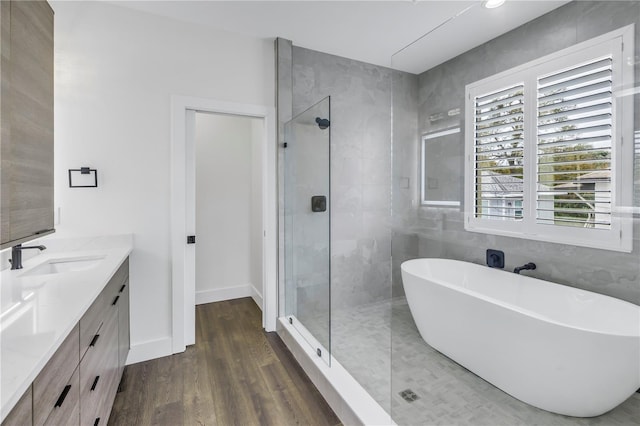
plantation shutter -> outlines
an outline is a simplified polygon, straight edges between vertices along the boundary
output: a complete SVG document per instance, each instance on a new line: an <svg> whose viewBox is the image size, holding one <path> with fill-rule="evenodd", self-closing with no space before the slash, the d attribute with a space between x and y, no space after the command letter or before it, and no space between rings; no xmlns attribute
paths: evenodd
<svg viewBox="0 0 640 426"><path fill-rule="evenodd" d="M507 88L474 97L474 125L475 217L493 220L520 220L523 216L523 198L524 194L523 175L524 147L524 84L518 84Z"/></svg>
<svg viewBox="0 0 640 426"><path fill-rule="evenodd" d="M536 219L538 224L610 229L611 222L612 181L611 177L613 108L612 85L612 57L605 57L568 69L545 75L537 79L537 176Z"/></svg>

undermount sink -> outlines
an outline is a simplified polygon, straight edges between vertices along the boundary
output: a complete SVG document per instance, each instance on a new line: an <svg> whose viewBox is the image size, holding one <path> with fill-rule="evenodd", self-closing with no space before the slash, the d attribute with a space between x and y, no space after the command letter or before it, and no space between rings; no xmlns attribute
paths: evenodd
<svg viewBox="0 0 640 426"><path fill-rule="evenodd" d="M25 272L22 276L28 276L41 275L56 274L60 273L85 271L99 265L105 256L93 256L89 257L69 258L51 259Z"/></svg>

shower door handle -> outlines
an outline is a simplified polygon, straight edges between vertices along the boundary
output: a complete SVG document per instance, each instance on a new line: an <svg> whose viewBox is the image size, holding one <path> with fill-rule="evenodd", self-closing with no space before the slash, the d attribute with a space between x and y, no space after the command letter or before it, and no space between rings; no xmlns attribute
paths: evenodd
<svg viewBox="0 0 640 426"><path fill-rule="evenodd" d="M312 196L311 199L311 208L312 212L322 212L326 211L327 207L327 205L326 196Z"/></svg>

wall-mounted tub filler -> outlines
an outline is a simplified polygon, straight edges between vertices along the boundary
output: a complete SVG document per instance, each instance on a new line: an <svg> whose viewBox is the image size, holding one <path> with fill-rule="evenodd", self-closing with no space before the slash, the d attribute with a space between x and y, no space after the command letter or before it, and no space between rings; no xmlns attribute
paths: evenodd
<svg viewBox="0 0 640 426"><path fill-rule="evenodd" d="M401 264L402 279L410 310L421 336L430 346L517 399L542 409L569 416L590 417L601 415L628 399L640 386L640 331L638 325L640 306L611 297L530 277L517 275L466 262L446 259L414 259Z"/></svg>
<svg viewBox="0 0 640 426"><path fill-rule="evenodd" d="M527 264L514 268L514 273L519 274L523 270L535 270L537 267L535 263L531 262L527 263Z"/></svg>

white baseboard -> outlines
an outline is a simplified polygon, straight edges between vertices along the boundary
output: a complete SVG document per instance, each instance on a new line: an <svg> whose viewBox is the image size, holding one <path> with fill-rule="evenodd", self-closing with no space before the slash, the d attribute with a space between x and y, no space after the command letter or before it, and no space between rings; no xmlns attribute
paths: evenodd
<svg viewBox="0 0 640 426"><path fill-rule="evenodd" d="M251 296L258 307L262 312L263 309L263 297L261 293L252 285L251 286Z"/></svg>
<svg viewBox="0 0 640 426"><path fill-rule="evenodd" d="M196 305L234 299L247 297L251 297L262 311L263 297L253 285L247 283L247 285L208 290L196 292ZM173 354L171 336L159 339L140 343L132 345L126 361L126 365L132 364L166 356Z"/></svg>
<svg viewBox="0 0 640 426"><path fill-rule="evenodd" d="M162 357L172 355L172 341L171 337L167 337L159 339L140 343L131 346L131 348L127 358L126 365L134 364L140 362Z"/></svg>
<svg viewBox="0 0 640 426"><path fill-rule="evenodd" d="M252 292L252 284L246 284L246 285L199 291L196 292L196 305L216 302L221 301L247 297L253 297Z"/></svg>

